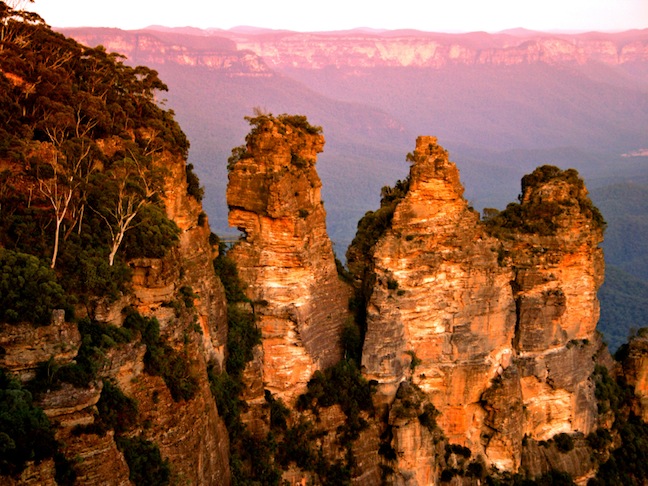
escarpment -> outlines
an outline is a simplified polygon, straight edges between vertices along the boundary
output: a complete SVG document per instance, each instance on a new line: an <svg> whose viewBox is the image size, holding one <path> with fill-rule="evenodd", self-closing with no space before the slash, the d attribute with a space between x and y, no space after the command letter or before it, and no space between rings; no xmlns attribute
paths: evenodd
<svg viewBox="0 0 648 486"><path fill-rule="evenodd" d="M224 289L214 271L210 229L200 204L201 188L186 161L188 142L170 113L157 105L154 92L166 89L156 72L144 67L129 68L104 50L88 48L53 32L36 14L14 10L2 3L0 14L3 32L0 78L2 106L10 99L12 108L0 110L0 283L0 433L1 439L0 482L4 484L126 484L186 482L193 484L230 484L228 437L210 390L207 368L224 364L227 329Z"/></svg>
<svg viewBox="0 0 648 486"><path fill-rule="evenodd" d="M240 278L248 286L247 293L252 303L262 334L262 343L258 355L260 377L266 389L288 402L304 391L306 383L315 371L330 367L342 358L340 338L342 327L348 315L347 306L348 290L338 277L332 245L326 232L325 212L320 195L321 183L315 168L317 154L323 150L324 140L319 128L310 126L304 116L260 116L250 119L253 129L246 139L246 146L236 149L230 161L227 200L230 209L229 223L244 233L228 254L236 262Z"/></svg>
<svg viewBox="0 0 648 486"><path fill-rule="evenodd" d="M208 225L197 225L201 205L187 193L183 159L167 154L157 161L171 170L165 181L165 197L169 216L178 222L179 242L161 258L137 258L129 262L132 275L131 291L116 300L102 299L76 308L78 318L87 312L82 324L65 321L63 311L56 311L50 325L35 327L32 323L0 324L1 367L22 378L49 420L61 454L69 460L78 484L130 484L131 466L125 456L130 440L158 448L167 473L160 476L161 485L181 476L195 484L228 484L229 476L227 432L216 408L207 377L209 362L222 362L227 330L223 289L213 270ZM35 484L57 484L53 478L60 468L50 461L26 468L14 484L29 484L29 477L35 477ZM129 316L137 316L154 327L140 328L142 333L159 332L154 342L138 335ZM108 412L110 398L115 395L134 405L129 415L116 404L114 412ZM106 424L108 413L116 413L118 433ZM151 353L161 353L156 363L151 357ZM92 370L93 376L86 377L86 369ZM43 383L43 371L49 375ZM11 485L14 478L5 478Z"/></svg>
<svg viewBox="0 0 648 486"><path fill-rule="evenodd" d="M385 408L393 405L399 385L406 382L418 387L438 411L436 422L450 443L468 447L474 456L501 470L516 471L522 466L523 443L547 440L559 433L590 433L596 424L596 401L590 376L595 368L592 358L600 346L595 330L599 310L596 294L603 278L602 239L602 219L587 197L586 190L575 172L544 166L524 178L520 204L511 204L503 213L488 212L488 220L483 222L463 197L457 169L433 137L420 137L412 154L410 175L393 188L383 188L382 208L365 216L347 255L350 269L361 283L359 294L366 307L365 339L361 359L366 376L379 382L376 400ZM401 473L417 476L418 484L428 484L430 471L414 467Z"/></svg>

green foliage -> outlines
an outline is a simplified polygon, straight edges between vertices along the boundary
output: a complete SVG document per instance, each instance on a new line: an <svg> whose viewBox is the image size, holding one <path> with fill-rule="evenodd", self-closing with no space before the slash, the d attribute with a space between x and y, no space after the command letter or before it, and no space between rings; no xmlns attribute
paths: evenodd
<svg viewBox="0 0 648 486"><path fill-rule="evenodd" d="M557 448L560 452L565 453L570 452L574 447L574 442L572 436L566 433L559 433L552 438Z"/></svg>
<svg viewBox="0 0 648 486"><path fill-rule="evenodd" d="M219 246L219 255L214 261L214 268L224 286L227 300L228 322L227 357L224 370L216 370L213 365L208 371L211 392L227 427L230 441L230 468L232 472L232 484L237 485L258 484L279 485L280 476L271 458L274 453L274 444L272 440L260 440L253 438L241 421L240 414L248 406L240 396L244 388L242 373L246 365L253 357L253 348L261 342L261 331L257 328L254 314L241 302L249 302L244 293L244 287L239 278L235 263L227 257L224 244L214 235L210 240L214 246ZM282 402L274 399L266 390L266 400L269 404L271 413L271 425L273 429L280 429L285 426L288 412Z"/></svg>
<svg viewBox="0 0 648 486"><path fill-rule="evenodd" d="M60 451L54 454L55 468L55 478L57 486L72 486L76 484L77 474L73 466L73 462L65 457Z"/></svg>
<svg viewBox="0 0 648 486"><path fill-rule="evenodd" d="M234 475L232 483L245 486L252 484L257 485L279 486L281 484L281 474L277 467L273 457L276 447L271 434L266 438L261 440L247 433L242 441L242 447L244 451L244 457L249 466L249 471L244 472L240 468Z"/></svg>
<svg viewBox="0 0 648 486"><path fill-rule="evenodd" d="M285 405L281 399L275 399L269 390L264 390L264 397L270 408L270 425L271 429L285 430L287 426L287 420L290 415L290 410Z"/></svg>
<svg viewBox="0 0 648 486"><path fill-rule="evenodd" d="M160 258L177 239L177 229L164 213L160 197L163 188L159 161L163 152L186 158L188 141L173 118L173 113L158 106L155 93L166 88L155 71L145 67L129 67L120 55L107 53L102 47L89 48L53 31L36 15L7 7L1 12L3 69L0 75L0 156L13 163L0 176L0 246L50 260L59 273L61 285L79 301L92 297L111 297L126 290L128 275L125 266L110 272L100 262L107 257L111 267L123 234L128 255L119 255L119 259L143 256ZM111 234L126 209L134 210L136 219L123 218L125 233Z"/></svg>
<svg viewBox="0 0 648 486"><path fill-rule="evenodd" d="M595 457L606 458L605 451L609 445L616 443L620 444L609 455L607 461L600 465L596 477L589 481L588 485L595 486L613 484L636 485L645 484L648 480L648 465L644 460L648 452L648 425L633 414L635 398L633 389L620 377L615 380L607 371L606 367L596 366L592 378L596 385L595 393L598 401L599 413L613 412L615 419L611 433L605 430L599 430L594 434L588 435L587 440L595 453Z"/></svg>
<svg viewBox="0 0 648 486"><path fill-rule="evenodd" d="M133 227L124 235L123 250L123 255L125 259L142 258L161 258L165 256L168 250L178 242L180 230L175 223L167 217L164 211L161 207L154 205L148 205L143 207L133 221Z"/></svg>
<svg viewBox="0 0 648 486"><path fill-rule="evenodd" d="M445 457L447 462L450 455L453 454L460 456L467 459L471 457L471 451L468 447L462 446L458 444L446 444L445 451Z"/></svg>
<svg viewBox="0 0 648 486"><path fill-rule="evenodd" d="M163 341L160 336L159 322L154 318L146 318L131 310L124 321L124 327L140 332L147 349L145 356L145 362L146 370L149 374L161 376L175 401L190 400L194 397L198 390L198 379L190 368L189 359L185 352L181 353L172 348L169 344Z"/></svg>
<svg viewBox="0 0 648 486"><path fill-rule="evenodd" d="M342 348L343 350L345 359L354 361L357 365L361 363L362 343L362 337L360 328L353 318L349 318L345 323L341 335Z"/></svg>
<svg viewBox="0 0 648 486"><path fill-rule="evenodd" d="M282 114L275 117L271 114L258 114L253 117L244 117L252 127L252 129L247 137L253 137L257 132L266 130L268 122L269 123L277 124L280 128L283 126L289 126L300 131L313 135L322 134L322 127L318 126L314 126L309 123L306 116L302 115L294 115Z"/></svg>
<svg viewBox="0 0 648 486"><path fill-rule="evenodd" d="M352 305L359 331L363 342L366 329L366 313L367 305L375 283L375 277L372 272L373 260L372 256L373 248L377 241L391 226L391 222L397 205L406 195L409 189L409 178L397 181L394 187L384 186L381 191L381 207L376 211L368 211L358 223L356 234L346 253L349 279L362 282L360 286L356 287ZM391 287L397 288L397 282L393 281ZM357 359L359 363L359 353L356 353Z"/></svg>
<svg viewBox="0 0 648 486"><path fill-rule="evenodd" d="M521 479L514 481L514 486L574 486L575 484L569 474L562 471L552 470L544 474L534 480L527 480Z"/></svg>
<svg viewBox="0 0 648 486"><path fill-rule="evenodd" d="M73 235L66 241L62 245L59 257L57 270L61 275L60 281L67 293L80 302L91 300L99 296L113 302L121 295L128 292L132 274L130 267L119 259L110 267L108 260L107 249L91 235L96 234L92 231L87 231L81 236Z"/></svg>
<svg viewBox="0 0 648 486"><path fill-rule="evenodd" d="M235 262L229 258L223 250L219 252L219 256L213 262L215 271L222 283L225 289L226 296L228 303L243 302L248 300L244 292L245 287L239 278Z"/></svg>
<svg viewBox="0 0 648 486"><path fill-rule="evenodd" d="M349 284L353 282L353 277L351 273L347 270L341 261L336 255L335 260L336 268L338 276L341 280Z"/></svg>
<svg viewBox="0 0 648 486"><path fill-rule="evenodd" d="M119 344L130 342L133 337L132 333L127 329L101 323L87 319L83 319L78 322L78 327L82 337L82 343L74 363L61 367L55 374L54 381L60 381L67 382L79 387L86 387L97 378L97 373L105 363L105 351Z"/></svg>
<svg viewBox="0 0 648 486"><path fill-rule="evenodd" d="M253 357L253 347L261 343L261 331L256 327L255 316L247 310L236 305L228 305L228 336L227 343L228 355L226 365L227 373L236 380L240 380L245 366Z"/></svg>
<svg viewBox="0 0 648 486"><path fill-rule="evenodd" d="M194 170L193 164L189 163L186 168L187 193L195 198L199 202L201 202L204 196L204 188L200 186L200 181Z"/></svg>
<svg viewBox="0 0 648 486"><path fill-rule="evenodd" d="M318 135L322 133L322 128L318 126L314 126L309 123L306 116L300 115L291 115L283 114L275 117L271 114L258 114L253 117L244 117L252 127L246 138L246 142L250 142L260 133L269 130L272 125L276 126L279 132L285 134L288 127L301 132L311 135ZM239 161L252 157L252 155L247 150L247 146L243 145L234 148L228 160L227 168L230 172ZM313 161L309 161L293 151L291 154L291 164L298 168L305 168L312 165Z"/></svg>
<svg viewBox="0 0 648 486"><path fill-rule="evenodd" d="M423 408L423 411L418 417L419 422L426 428L431 432L437 430L438 426L436 420L440 413L431 403L426 403Z"/></svg>
<svg viewBox="0 0 648 486"><path fill-rule="evenodd" d="M11 35L6 35L3 40L3 71L19 75L34 91L26 93L22 86L8 84L4 75L0 78L8 89L2 91L0 105L9 109L1 111L0 126L6 127L4 136L15 134L3 144L9 150L19 150L21 138L32 134L36 139L53 137L60 142L85 137L95 138L113 135L129 136L128 131L145 127L157 131L157 136L152 140L141 135L135 140L149 149L166 149L185 156L188 149L188 141L173 118L173 112L161 109L155 102L155 92L168 90L155 71L142 66L131 67L123 63L120 55L106 52L103 47L89 48L51 30L36 14L9 9L4 12L2 22L10 26Z"/></svg>
<svg viewBox="0 0 648 486"><path fill-rule="evenodd" d="M240 414L246 405L244 401L240 398L240 394L243 390L243 385L240 379L236 380L226 372L217 372L214 367L210 367L208 374L210 385L210 390L216 403L219 414L223 419L227 427L229 434L231 443L235 444L237 440L241 437L243 430L243 426L240 419Z"/></svg>
<svg viewBox="0 0 648 486"><path fill-rule="evenodd" d="M596 477L596 481L592 481L591 485L607 485L611 484L638 485L646 484L648 480L648 464L645 460L648 449L648 424L631 414L628 420L617 421L615 428L619 435L621 445L613 451L608 461L601 465Z"/></svg>
<svg viewBox="0 0 648 486"><path fill-rule="evenodd" d="M374 390L371 384L365 380L354 361L344 360L323 371L316 371L308 383L306 393L299 396L296 405L297 409L301 411L311 409L316 414L318 407L327 407L338 404L346 416L346 425L343 434L343 444L356 439L360 431L364 429L367 424L360 416L361 411L373 412L372 394Z"/></svg>
<svg viewBox="0 0 648 486"><path fill-rule="evenodd" d="M0 248L0 322L14 323L24 321L45 326L50 323L51 311L56 308L63 308L67 307L64 291L58 283L55 273L35 257L30 255Z"/></svg>
<svg viewBox="0 0 648 486"><path fill-rule="evenodd" d="M546 236L554 235L557 229L557 218L561 212L561 208L558 203L551 201L544 201L540 203L531 205L527 204L509 203L506 208L496 216L486 221L487 227L494 235L499 236L503 235L502 229L510 231L516 231L541 235Z"/></svg>
<svg viewBox="0 0 648 486"><path fill-rule="evenodd" d="M610 433L607 429L600 428L595 431L587 435L586 439L589 445L594 451L599 452L605 452L606 450L612 442L612 437Z"/></svg>
<svg viewBox="0 0 648 486"><path fill-rule="evenodd" d="M180 297L184 304L187 309L190 309L194 307L194 299L198 296L193 291L192 286L182 286L179 290Z"/></svg>
<svg viewBox="0 0 648 486"><path fill-rule="evenodd" d="M252 154L249 153L246 146L239 146L232 149L231 154L228 160L227 170L231 171L238 162L252 157Z"/></svg>
<svg viewBox="0 0 648 486"><path fill-rule="evenodd" d="M421 359L417 357L415 351L411 350L409 350L404 353L408 354L411 358L410 364L409 366L412 373L414 373L415 370L417 366L418 366L422 363Z"/></svg>
<svg viewBox="0 0 648 486"><path fill-rule="evenodd" d="M352 274L358 277L363 276L367 256L371 254L371 250L378 240L391 225L392 218L397 205L405 196L409 189L409 178L397 181L393 188L388 186L383 187L381 191L381 207L376 211L370 211L365 214L358 224L356 235L353 240L350 248L347 252L347 258L348 266Z"/></svg>
<svg viewBox="0 0 648 486"><path fill-rule="evenodd" d="M598 402L598 409L599 413L605 413L610 410L616 415L619 415L623 406L627 406L627 404L631 402L633 394L632 390L621 380L615 380L609 373L606 366L596 365L592 377L596 387L594 392Z"/></svg>
<svg viewBox="0 0 648 486"><path fill-rule="evenodd" d="M39 462L53 456L57 449L57 445L49 421L41 409L33 405L31 394L26 390L4 370L0 368L0 475L12 475L19 474L24 468L27 461L34 461Z"/></svg>
<svg viewBox="0 0 648 486"><path fill-rule="evenodd" d="M555 166L545 165L538 168L532 173L524 176L522 180L522 193L519 197L523 204L513 203L508 204L505 210L497 212L490 209L486 212L484 222L491 233L502 238L512 231L522 232L547 236L556 234L557 228L557 217L565 210L559 202L539 198L533 201L525 202L525 196L532 191L547 183L554 181L564 181L570 185L569 195L578 206L581 213L592 220L595 226L604 229L606 224L600 211L593 205L584 188L584 183L575 169L568 169L564 171Z"/></svg>
<svg viewBox="0 0 648 486"><path fill-rule="evenodd" d="M103 387L100 398L97 404L98 414L98 419L102 427L106 430L112 429L118 434L122 434L130 429L137 423L138 413L138 408L136 402L122 392L118 385L108 380L104 380Z"/></svg>
<svg viewBox="0 0 648 486"><path fill-rule="evenodd" d="M279 445L276 456L276 460L282 467L287 468L292 461L300 468L304 470L314 470L316 465L317 457L311 446L314 436L311 423L301 419L297 424L287 429L284 434L284 439Z"/></svg>
<svg viewBox="0 0 648 486"><path fill-rule="evenodd" d="M152 486L165 485L170 483L170 469L168 461L162 459L158 446L154 443L141 437L132 437L118 436L116 439L117 446L123 453L130 470L129 479L137 486Z"/></svg>

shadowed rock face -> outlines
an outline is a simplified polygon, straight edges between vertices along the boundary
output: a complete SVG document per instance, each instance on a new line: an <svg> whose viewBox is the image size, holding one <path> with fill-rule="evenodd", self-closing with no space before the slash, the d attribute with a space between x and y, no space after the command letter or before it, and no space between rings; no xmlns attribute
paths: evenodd
<svg viewBox="0 0 648 486"><path fill-rule="evenodd" d="M227 192L230 225L235 226L246 235L230 250L230 256L236 261L240 277L248 286L248 296L253 302L262 332L262 352L257 352L257 367L266 388L289 402L303 390L314 371L333 365L341 358L340 332L347 317L348 291L338 277L331 243L326 232L325 212L320 195L321 182L315 169L316 155L323 150L324 140L319 129L309 126L303 117L263 116L250 120L254 127L246 139L247 144L236 161L230 163L229 182Z"/></svg>
<svg viewBox="0 0 648 486"><path fill-rule="evenodd" d="M366 333L362 361L367 378L379 381L378 402L389 407L401 382L410 381L421 388L440 413L437 422L450 442L464 445L500 469L517 470L521 463L523 435L536 440L545 440L560 432L592 431L597 407L589 378L594 366L592 358L599 345L595 332L599 309L596 293L603 279L602 251L597 247L602 239L602 226L577 173L544 166L523 180L522 201L484 223L463 197L458 170L433 137L418 137L415 151L409 157L413 163L405 191L395 207L391 221L365 256L352 247L348 254L352 271L362 257L367 297ZM527 222L519 225L517 217Z"/></svg>

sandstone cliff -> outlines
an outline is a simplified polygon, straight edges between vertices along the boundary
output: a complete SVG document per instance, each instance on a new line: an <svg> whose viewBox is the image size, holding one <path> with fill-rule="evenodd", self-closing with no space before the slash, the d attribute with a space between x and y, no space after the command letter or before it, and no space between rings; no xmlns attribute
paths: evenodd
<svg viewBox="0 0 648 486"><path fill-rule="evenodd" d="M595 425L596 405L590 376L594 368L592 357L600 345L594 331L599 314L596 292L602 281L601 225L576 174L543 167L524 179L521 202L484 224L463 198L458 171L433 137L420 137L411 158L412 166L408 179L391 190L383 190L383 208L368 217L364 227L372 227L379 235L367 244L360 231L347 255L351 269L363 283L366 302L366 332L361 362L368 377L379 382L378 402L389 408L401 383L410 382L418 386L438 411L437 423L449 441L469 448L473 454L501 470L517 471L521 464L524 440L546 440L560 432L588 434ZM411 467L421 459L399 459L409 464L418 484L429 484L430 468ZM377 226L380 217L388 221ZM542 221L552 228L539 227Z"/></svg>
<svg viewBox="0 0 648 486"><path fill-rule="evenodd" d="M211 362L223 362L227 330L223 288L214 273L208 225L198 225L200 205L187 191L184 160L167 154L157 161L169 169L169 176L165 181L165 200L169 217L177 223L181 232L178 245L164 258L131 260L133 274L132 293L111 303L99 302L90 308L89 317L99 324L122 327L127 307L159 321L162 339L186 356L191 374L197 379L195 397L179 401L172 394L162 378L145 371L146 346L137 341L108 349L99 364L97 380L87 388L66 384L39 394L38 403L55 427L55 437L63 445L61 451L67 458L75 460L73 467L77 484L129 484L129 468L116 444L113 431L97 435L90 426L98 420L97 406L105 380L116 383L126 396L137 401L137 424L127 432L132 436L139 435L158 445L163 458L169 461L172 475L194 484L228 484L229 476L227 432L218 414L207 380L207 365ZM33 378L43 362L49 361L59 367L74 363L82 343L76 324L65 322L62 310L48 326L34 328L32 324L3 324L0 328L0 344L3 350L0 366L18 375L25 381ZM35 476L35 484L54 484L54 464L49 462L25 470L16 484L32 484L30 477ZM179 307L172 303L182 301L182 287L194 289L191 304ZM79 308L77 313L82 314L86 310Z"/></svg>
<svg viewBox="0 0 648 486"><path fill-rule="evenodd" d="M253 304L262 334L262 343L258 355L259 378L268 390L290 403L305 390L305 385L315 371L330 367L342 358L340 338L342 326L347 318L347 290L338 277L331 243L326 233L325 212L320 195L321 183L315 169L317 153L322 152L324 140L318 129L309 125L303 117L271 116L262 115L250 121L254 128L246 139L246 144L230 162L227 201L230 209L229 222L243 232L243 236L229 252L229 256L236 262L240 278L248 287L247 293Z"/></svg>
<svg viewBox="0 0 648 486"><path fill-rule="evenodd" d="M102 49L90 49L54 32L37 16L1 4L0 17L3 32L0 77L2 106L11 98L13 108L0 110L0 257L2 264L0 319L0 365L2 376L2 458L0 469L2 484L129 484L140 481L142 474L154 476L157 483L228 484L230 480L227 432L212 397L207 374L208 365L224 363L227 332L225 293L213 267L209 225L200 205L201 188L186 161L188 142L171 114L156 103L154 92L167 89L152 69L127 67ZM20 441L30 437L36 429L44 438L23 449ZM23 409L12 406L13 397L21 397ZM26 422L24 409L38 418Z"/></svg>

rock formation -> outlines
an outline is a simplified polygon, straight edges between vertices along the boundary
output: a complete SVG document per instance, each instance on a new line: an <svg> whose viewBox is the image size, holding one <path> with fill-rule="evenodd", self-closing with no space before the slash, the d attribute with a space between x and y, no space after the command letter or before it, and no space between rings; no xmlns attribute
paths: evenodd
<svg viewBox="0 0 648 486"><path fill-rule="evenodd" d="M0 469L0 483L50 483L105 484L129 484L145 474L158 483L181 482L196 484L226 484L230 483L228 435L211 393L208 366L222 367L226 353L227 325L224 289L214 271L210 228L200 203L202 191L186 160L189 143L171 114L157 104L155 91L167 89L155 72L145 67L130 68L103 49L91 49L52 31L36 14L14 9L1 2L0 22L3 26L0 98L14 100L11 110L0 110L0 240L1 278L0 343L2 439ZM25 446L19 442L39 433L44 439ZM12 405L12 395L22 399L23 411ZM24 410L37 415L35 420L25 421Z"/></svg>
<svg viewBox="0 0 648 486"><path fill-rule="evenodd" d="M227 332L223 289L213 269L208 225L198 225L201 204L188 195L184 160L167 154L157 161L169 169L166 185L165 200L169 217L175 221L181 231L179 244L162 259L139 259L131 261L133 273L133 293L111 303L100 302L89 310L90 316L100 323L121 326L124 320L124 309L130 307L145 316L158 318L163 340L189 357L191 371L197 378L197 392L192 399L177 402L161 377L145 372L145 346L138 341L119 345L107 351L98 373L99 380L83 388L64 383L60 389L49 390L40 397L38 403L55 427L55 437L63 445L62 454L78 460L74 466L79 484L129 484L129 469L111 431L104 435L91 432L79 433L80 427L92 425L97 419L96 405L102 392L102 381L116 382L125 395L135 400L138 406L138 428L130 433L139 433L159 446L162 457L169 460L173 474L195 484L228 484L229 477L227 432L218 414L207 380L207 366L210 361L222 363ZM63 311L55 311L51 325L35 328L31 323L0 325L1 366L26 380L33 378L41 363L51 360L58 367L74 361L81 345L81 338L76 324L65 322ZM53 474L53 461L26 468L17 484L29 484L31 475L35 475L37 484L50 484L43 478ZM175 312L172 303L180 298L182 287L194 289L191 307Z"/></svg>
<svg viewBox="0 0 648 486"><path fill-rule="evenodd" d="M623 374L628 384L633 388L637 403L636 412L644 421L648 420L648 338L644 328L638 336L634 336L627 345L622 348L621 352L626 355L623 361Z"/></svg>
<svg viewBox="0 0 648 486"><path fill-rule="evenodd" d="M288 402L304 391L306 383L315 371L335 364L342 356L340 337L342 327L348 315L347 307L348 291L338 277L332 245L326 233L325 212L320 195L321 183L315 169L316 155L323 150L324 140L319 129L309 125L304 117L272 116L262 115L250 121L255 126L246 139L247 144L230 163L227 197L230 224L244 233L228 255L236 262L240 278L248 287L247 293L253 304L262 333L262 344L258 357L260 378L266 388Z"/></svg>
<svg viewBox="0 0 648 486"><path fill-rule="evenodd" d="M599 345L594 329L599 316L596 292L602 281L602 226L575 172L543 167L524 179L521 204L512 206L485 224L463 198L458 170L433 137L420 137L410 159L413 163L408 179L390 190L383 190L383 208L368 216L348 254L349 267L363 283L366 302L366 332L361 362L368 378L379 382L378 403L391 406L401 383L410 382L421 389L439 412L437 423L449 441L466 447L500 470L516 471L521 465L523 436L533 440L546 440L558 433L590 432L595 425L596 405L589 377L594 367L592 358ZM429 469L415 467L409 471L422 484L428 483ZM362 228L377 229L378 236L367 244Z"/></svg>

